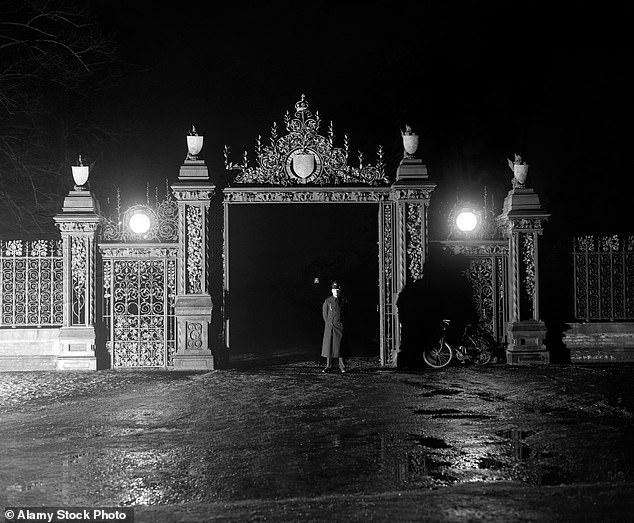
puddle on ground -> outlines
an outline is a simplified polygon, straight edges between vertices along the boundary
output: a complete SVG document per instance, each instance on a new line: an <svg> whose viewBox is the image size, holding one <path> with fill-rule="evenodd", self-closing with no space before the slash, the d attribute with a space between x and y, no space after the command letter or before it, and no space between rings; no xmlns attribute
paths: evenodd
<svg viewBox="0 0 634 523"><path fill-rule="evenodd" d="M449 409L415 409L413 412L418 415L425 415L433 418L454 419L471 419L482 420L491 419L494 417L488 415L465 412L455 409L447 408Z"/></svg>
<svg viewBox="0 0 634 523"><path fill-rule="evenodd" d="M427 456L420 456L414 455L392 462L391 465L391 470L395 480L400 483L410 486L433 488L450 485L456 483L459 479L449 473L451 463L445 461L433 459Z"/></svg>
<svg viewBox="0 0 634 523"><path fill-rule="evenodd" d="M534 434L534 432L521 430L519 429L514 428L500 431L495 434L500 437L511 440L511 442L515 460L523 460L529 458L532 453L532 449L525 443L525 439Z"/></svg>
<svg viewBox="0 0 634 523"><path fill-rule="evenodd" d="M417 414L435 416L444 416L450 414L458 414L462 412L458 409L446 408L444 409L418 409L414 410L414 413Z"/></svg>
<svg viewBox="0 0 634 523"><path fill-rule="evenodd" d="M509 428L495 432L465 432L461 436L450 430L414 433L368 432L360 425L343 426L341 431L322 431L310 423L310 429L295 439L283 438L273 445L271 441L202 441L189 445L168 444L156 446L149 444L141 449L136 441L113 443L109 446L92 448L60 457L61 474L14 486L4 492L15 501L41 499L65 499L91 503L112 503L121 505L208 502L245 499L383 492L396 489L437 488L457 483L516 480L535 485L556 485L570 480L559 457L532 447L528 440L536 432L517 428ZM428 412L441 416L466 415L454 408Z"/></svg>
<svg viewBox="0 0 634 523"><path fill-rule="evenodd" d="M499 470L503 469L506 465L503 461L495 458L484 456L486 457L481 457L478 461L478 467L481 469L488 469Z"/></svg>
<svg viewBox="0 0 634 523"><path fill-rule="evenodd" d="M570 480L570 475L564 471L557 456L550 452L536 451L526 443L526 439L535 434L535 432L514 428L499 431L495 434L500 437L509 440L511 444L512 458L518 465L515 470L516 478L529 484L541 486L549 486L562 484Z"/></svg>
<svg viewBox="0 0 634 523"><path fill-rule="evenodd" d="M417 444L423 447L436 449L443 448L451 448L444 440L434 437L428 437L417 435L411 435L406 440L412 441L416 441Z"/></svg>
<svg viewBox="0 0 634 523"><path fill-rule="evenodd" d="M504 402L508 400L501 394L484 391L485 392L476 392L475 395L484 401L491 402Z"/></svg>
<svg viewBox="0 0 634 523"><path fill-rule="evenodd" d="M420 397L448 396L455 395L463 393L464 391L460 389L434 389L430 391L420 394Z"/></svg>

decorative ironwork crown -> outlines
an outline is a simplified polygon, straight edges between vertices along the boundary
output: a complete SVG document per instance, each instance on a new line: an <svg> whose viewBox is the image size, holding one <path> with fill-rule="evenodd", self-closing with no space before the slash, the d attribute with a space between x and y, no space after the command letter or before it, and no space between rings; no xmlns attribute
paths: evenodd
<svg viewBox="0 0 634 523"><path fill-rule="evenodd" d="M146 203L132 205L122 212L121 206L120 192L117 188L116 203L116 217L104 216L104 220L100 235L100 241L107 242L178 242L178 207L167 185L164 199L159 202L158 189L155 189L155 202L150 204L149 185L148 183ZM137 213L141 213L146 216L149 221L149 228L146 233L136 235L130 226L130 218Z"/></svg>
<svg viewBox="0 0 634 523"><path fill-rule="evenodd" d="M229 146L224 146L225 169L239 171L234 181L237 184L303 185L308 184L324 185L355 184L376 185L389 183L386 177L382 146L378 148L376 165L364 164L363 153L358 153L359 167L348 166L349 150L348 136L344 135L343 148L335 147L334 127L331 121L326 136L319 135L320 119L318 111L313 115L309 108L309 104L302 93L301 99L295 104L295 113L293 119L288 111L284 118L287 134L278 138L277 123L272 125L269 145L263 145L259 135L256 144L257 167L249 166L246 150L241 164L229 162Z"/></svg>

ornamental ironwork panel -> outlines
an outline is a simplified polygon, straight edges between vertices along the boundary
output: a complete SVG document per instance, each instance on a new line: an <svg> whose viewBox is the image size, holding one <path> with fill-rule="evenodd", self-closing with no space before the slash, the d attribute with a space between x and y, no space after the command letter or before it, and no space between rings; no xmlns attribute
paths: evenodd
<svg viewBox="0 0 634 523"><path fill-rule="evenodd" d="M611 235L613 236L585 236L573 238L574 299L574 314L576 319L590 321L634 320L634 236Z"/></svg>
<svg viewBox="0 0 634 523"><path fill-rule="evenodd" d="M413 281L421 279L423 275L424 249L423 226L423 218L424 206L420 203L406 203L406 223L407 239L406 248L408 271L408 277Z"/></svg>
<svg viewBox="0 0 634 523"><path fill-rule="evenodd" d="M468 266L466 276L471 286L473 303L481 325L498 340L503 340L505 336L505 326L508 321L508 297L506 291L508 284L508 269L509 247L508 242L503 240L466 241L451 241L441 242L443 248L457 255L465 256L468 260Z"/></svg>
<svg viewBox="0 0 634 523"><path fill-rule="evenodd" d="M71 325L82 325L86 324L86 299L88 258L90 250L89 242L89 238L82 236L71 236L70 240L71 258Z"/></svg>
<svg viewBox="0 0 634 523"><path fill-rule="evenodd" d="M160 249L152 248L104 248L102 245L104 290L103 298L104 308L104 319L108 334L106 345L111 355L112 366L116 368L125 367L168 367L173 365L173 359L176 348L176 325L174 307L176 292L176 247Z"/></svg>
<svg viewBox="0 0 634 523"><path fill-rule="evenodd" d="M535 250L537 233L533 232L529 232L517 236L519 252L519 256L517 270L517 274L514 280L518 287L519 311L521 320L533 318L535 310L536 282L535 269Z"/></svg>
<svg viewBox="0 0 634 523"><path fill-rule="evenodd" d="M203 212L207 212L201 206L187 205L185 209L186 230L185 235L186 243L185 241L187 255L186 258L186 270L187 274L186 283L186 292L190 294L199 294L203 293L203 283L202 279L203 271L203 252L204 254L202 231L203 233Z"/></svg>
<svg viewBox="0 0 634 523"><path fill-rule="evenodd" d="M380 304L382 315L380 327L381 339L383 344L381 352L381 361L383 365L390 365L394 363L394 351L396 343L394 329L394 306L393 302L394 288L394 279L393 275L394 265L394 240L393 236L394 222L394 208L392 204L380 204L379 215L379 245L382 249L379 254L379 265L381 282L380 289Z"/></svg>
<svg viewBox="0 0 634 523"><path fill-rule="evenodd" d="M58 240L39 240L33 241L11 240L9 241L0 241L0 327L53 326L61 326L63 322L63 271L62 242Z"/></svg>
<svg viewBox="0 0 634 523"><path fill-rule="evenodd" d="M495 256L484 257L480 256L470 259L469 269L467 275L472 289L473 303L482 326L498 340L502 340L504 336L504 325L508 321L507 314L506 296L507 274L506 269L507 257Z"/></svg>
<svg viewBox="0 0 634 523"><path fill-rule="evenodd" d="M334 187L309 189L292 187L281 189L265 187L261 188L246 187L234 188L224 188L224 203L237 204L289 203L376 203L389 200L391 194L390 189L385 187L367 188L358 187L350 188Z"/></svg>
<svg viewBox="0 0 634 523"><path fill-rule="evenodd" d="M106 217L100 232L100 240L106 242L178 242L178 206L168 190L165 200L160 202L156 199L154 205L150 204L149 195L146 204L139 204L131 206L122 212L120 206L120 197L117 193L116 216ZM137 216L147 217L148 227L147 231L140 233L135 233L130 226L130 220Z"/></svg>
<svg viewBox="0 0 634 523"><path fill-rule="evenodd" d="M507 320L506 315L506 295L505 291L507 278L506 271L506 259L501 257L477 257L470 260L469 269L467 275L471 285L473 296L473 302L481 324L487 330L498 340L504 339L504 325Z"/></svg>
<svg viewBox="0 0 634 523"><path fill-rule="evenodd" d="M359 167L354 167L348 164L350 154L348 137L344 135L343 148L335 146L334 128L331 121L326 136L319 134L321 120L318 111L313 115L309 108L309 104L303 94L296 104L293 118L288 111L284 117L287 134L279 136L276 122L272 126L269 145L262 144L261 136L257 137L256 146L257 166L249 166L246 150L241 164L230 162L229 157L229 147L225 145L225 169L239 171L233 183L244 184L300 185L310 184L321 185L354 184L380 185L388 183L385 171L382 146L378 148L376 165L372 165L365 163L362 152L358 153Z"/></svg>

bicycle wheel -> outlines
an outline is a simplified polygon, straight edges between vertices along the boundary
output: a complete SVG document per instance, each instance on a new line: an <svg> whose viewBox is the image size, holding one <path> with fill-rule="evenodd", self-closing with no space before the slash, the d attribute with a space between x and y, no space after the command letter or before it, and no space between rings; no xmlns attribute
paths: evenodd
<svg viewBox="0 0 634 523"><path fill-rule="evenodd" d="M443 340L440 340L432 346L424 350L423 355L424 360L431 368L442 368L449 364L453 356L453 352L450 346Z"/></svg>
<svg viewBox="0 0 634 523"><path fill-rule="evenodd" d="M492 357L492 353L489 349L485 347L481 347L481 349L477 354L474 360L476 364L480 365L484 365L490 362L490 361Z"/></svg>

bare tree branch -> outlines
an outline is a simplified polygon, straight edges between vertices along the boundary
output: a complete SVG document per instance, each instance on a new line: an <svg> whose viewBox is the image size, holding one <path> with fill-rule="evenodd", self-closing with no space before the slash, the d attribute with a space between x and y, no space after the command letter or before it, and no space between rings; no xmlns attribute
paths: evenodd
<svg viewBox="0 0 634 523"><path fill-rule="evenodd" d="M79 151L85 156L93 143L106 143L114 134L97 116L100 98L116 80L119 74L114 45L100 34L96 19L81 0L5 0L0 14L0 218L0 236L20 231L24 234L40 233L53 222L41 218L55 212L69 186L70 165Z"/></svg>

